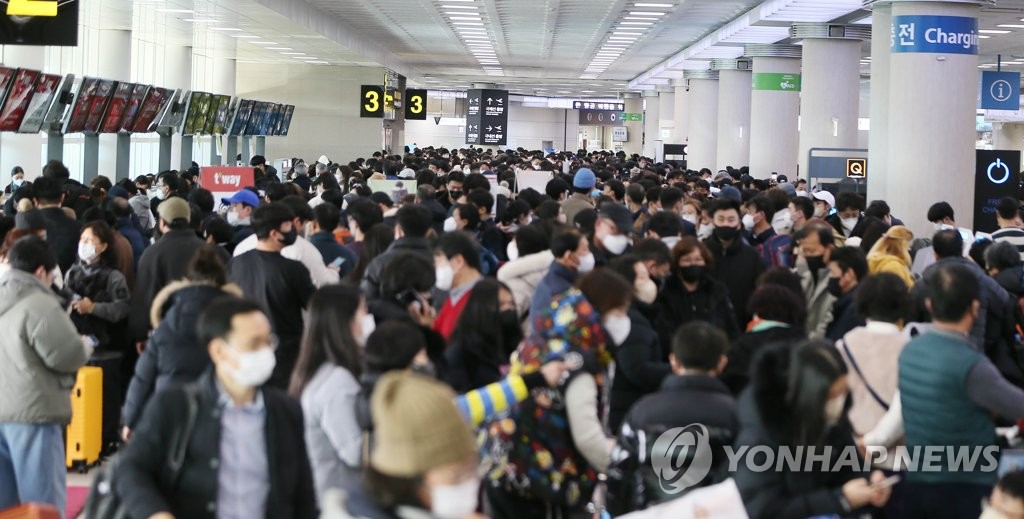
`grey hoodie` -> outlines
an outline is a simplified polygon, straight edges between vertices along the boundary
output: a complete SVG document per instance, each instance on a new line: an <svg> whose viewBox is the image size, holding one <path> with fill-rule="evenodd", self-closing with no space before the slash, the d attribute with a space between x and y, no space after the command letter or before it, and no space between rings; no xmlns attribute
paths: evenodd
<svg viewBox="0 0 1024 519"><path fill-rule="evenodd" d="M76 372L87 360L86 350L71 320L51 289L29 273L12 269L0 275L0 327L5 333L0 334L0 378L3 382L3 389L0 393L0 423L65 424L71 420L70 390L74 387Z"/></svg>
<svg viewBox="0 0 1024 519"><path fill-rule="evenodd" d="M145 194L139 194L129 199L129 204L136 215L143 229L150 230L155 227L155 219L151 210L151 199Z"/></svg>

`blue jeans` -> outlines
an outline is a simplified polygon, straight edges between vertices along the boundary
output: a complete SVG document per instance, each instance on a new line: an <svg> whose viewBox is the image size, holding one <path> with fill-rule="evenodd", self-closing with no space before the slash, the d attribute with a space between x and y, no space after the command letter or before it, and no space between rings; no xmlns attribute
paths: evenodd
<svg viewBox="0 0 1024 519"><path fill-rule="evenodd" d="M62 517L65 512L66 492L66 478L65 451L61 425L53 424L34 424L0 423L0 509L31 502L52 505L60 511Z"/></svg>

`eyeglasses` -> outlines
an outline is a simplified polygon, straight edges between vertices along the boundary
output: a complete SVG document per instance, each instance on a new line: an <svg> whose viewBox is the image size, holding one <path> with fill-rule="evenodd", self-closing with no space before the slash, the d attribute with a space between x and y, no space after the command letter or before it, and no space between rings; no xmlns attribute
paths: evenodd
<svg viewBox="0 0 1024 519"><path fill-rule="evenodd" d="M248 350L253 351L259 350L261 346L268 347L272 351L276 351L278 348L280 343L279 339L275 334L271 334L268 339L264 342L260 342L253 344L251 343L253 347ZM238 350L238 348L225 338L222 339L230 346L234 349Z"/></svg>

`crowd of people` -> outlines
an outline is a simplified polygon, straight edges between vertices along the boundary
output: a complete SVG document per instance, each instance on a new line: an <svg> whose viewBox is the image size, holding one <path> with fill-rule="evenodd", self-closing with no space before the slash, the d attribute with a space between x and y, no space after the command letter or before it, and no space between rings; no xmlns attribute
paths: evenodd
<svg viewBox="0 0 1024 519"><path fill-rule="evenodd" d="M199 167L116 181L99 175L84 186L53 160L32 180L16 168L0 222L0 380L0 508L36 501L65 509L65 426L73 416L69 396L78 369L105 353L122 359L103 376L122 379L123 391L103 398L119 410L114 443L119 445L87 507L112 502L130 518L464 518L571 517L642 510L732 480L748 517L1024 517L1024 473L949 469L954 454L937 453L940 471L906 470L868 454L875 448L1010 446L996 431L1024 419L1024 225L1018 200L1006 197L997 204L999 231L988 235L958 227L953 207L939 200L927 212L935 234L915 237L884 200L869 201L843 184L830 191L779 174L755 180L745 168L712 172L620 153L425 148L338 164L322 156L312 165L297 157L289 171L277 171L260 156L252 157L255 183L220 201L198 184ZM695 424L705 427L714 456L709 473L670 493L649 458L660 433ZM730 468L724 450L817 447L836 459L853 449L859 460L830 471L755 470L749 463ZM547 179L543 192L518 185L526 177ZM372 191L370 180L392 180L390 192Z"/></svg>

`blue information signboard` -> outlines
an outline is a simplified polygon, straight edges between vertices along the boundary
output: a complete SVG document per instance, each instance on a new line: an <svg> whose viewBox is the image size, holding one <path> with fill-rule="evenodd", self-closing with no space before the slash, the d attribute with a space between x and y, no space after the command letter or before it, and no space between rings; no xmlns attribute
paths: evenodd
<svg viewBox="0 0 1024 519"><path fill-rule="evenodd" d="M891 53L929 53L977 55L979 42L978 23L977 18L967 17L922 15L893 16L891 26Z"/></svg>
<svg viewBox="0 0 1024 519"><path fill-rule="evenodd" d="M985 71L982 74L982 79L980 96L982 109L1008 110L1015 111L1020 109L1020 89L1021 77L1019 72L1007 72Z"/></svg>

